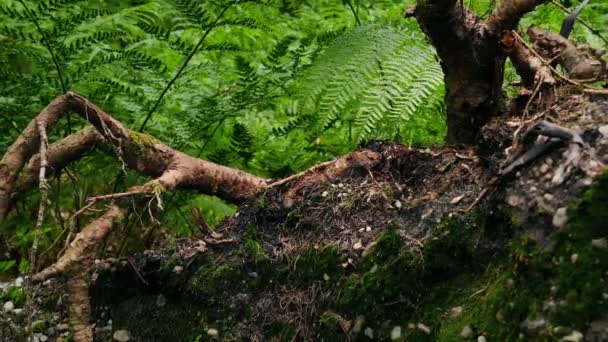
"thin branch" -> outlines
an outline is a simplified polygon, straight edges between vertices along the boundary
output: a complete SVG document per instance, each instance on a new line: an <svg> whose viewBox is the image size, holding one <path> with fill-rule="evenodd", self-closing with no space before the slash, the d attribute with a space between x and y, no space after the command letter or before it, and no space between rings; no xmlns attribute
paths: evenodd
<svg viewBox="0 0 608 342"><path fill-rule="evenodd" d="M30 275L27 279L26 290L26 324L27 334L30 339L32 338L32 321L34 309L34 296L32 282L32 274L35 274L37 263L37 253L41 230L44 219L45 207L48 195L48 185L46 179L46 169L48 164L46 155L47 153L48 141L45 124L40 119L38 122L38 128L40 139L40 160L39 179L40 201L36 224L34 230L34 239L30 250L30 254L29 258L30 262Z"/></svg>
<svg viewBox="0 0 608 342"><path fill-rule="evenodd" d="M147 123L151 118L153 114L160 104L168 91L176 81L182 74L186 67L194 56L198 51L211 31L214 29L225 13L235 2L234 1L227 4L222 10L218 16L213 24L209 26L195 47L190 53L184 61L180 68L169 82L162 91L157 100L153 106L147 114L142 124L139 129L140 132L143 132L145 128Z"/></svg>

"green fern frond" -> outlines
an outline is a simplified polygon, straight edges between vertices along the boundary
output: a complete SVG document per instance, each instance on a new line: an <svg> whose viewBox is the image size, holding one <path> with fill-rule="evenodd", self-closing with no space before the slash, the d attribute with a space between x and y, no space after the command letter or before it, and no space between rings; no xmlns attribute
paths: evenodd
<svg viewBox="0 0 608 342"><path fill-rule="evenodd" d="M316 115L318 118L315 130L320 134L336 125L347 125L358 141L381 138L393 138L399 131L399 126L404 124L443 84L443 75L434 51L419 34L405 27L398 27L374 25L365 25L348 31L336 38L305 73L300 82L300 98L302 112Z"/></svg>

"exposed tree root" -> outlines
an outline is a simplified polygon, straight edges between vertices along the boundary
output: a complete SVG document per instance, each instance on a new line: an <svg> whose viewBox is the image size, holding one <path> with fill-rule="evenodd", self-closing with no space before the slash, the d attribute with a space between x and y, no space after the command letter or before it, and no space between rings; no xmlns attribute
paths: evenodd
<svg viewBox="0 0 608 342"><path fill-rule="evenodd" d="M603 79L608 77L608 71L606 61L601 58L603 53L596 50L587 45L576 46L567 39L558 34L544 30L535 26L531 26L528 30L528 34L533 42L552 56L556 56L558 62L567 72L569 77L576 80Z"/></svg>

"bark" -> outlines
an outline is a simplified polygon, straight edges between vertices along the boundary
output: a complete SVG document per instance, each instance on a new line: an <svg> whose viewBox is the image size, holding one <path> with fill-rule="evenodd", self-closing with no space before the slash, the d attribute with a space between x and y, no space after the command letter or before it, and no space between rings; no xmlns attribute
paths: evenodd
<svg viewBox="0 0 608 342"><path fill-rule="evenodd" d="M593 49L587 45L576 46L560 35L552 32L541 29L535 26L531 26L528 30L528 34L533 42L552 56L557 56L557 61L567 72L569 77L578 80L599 80L608 77L607 62L601 58L603 53Z"/></svg>
<svg viewBox="0 0 608 342"><path fill-rule="evenodd" d="M37 152L39 143L39 135L37 127L37 121L41 122L45 127L47 131L54 125L59 118L60 114L66 110L66 95L62 95L51 102L36 118L31 121L22 133L8 149L0 161L0 223L5 219L10 208L10 204L16 182L20 171L33 154Z"/></svg>
<svg viewBox="0 0 608 342"><path fill-rule="evenodd" d="M505 31L500 40L503 47L507 53L519 75L521 76L524 86L531 88L535 87L537 85L555 85L556 81L552 75L551 69L524 44L517 33L513 31Z"/></svg>
<svg viewBox="0 0 608 342"><path fill-rule="evenodd" d="M100 145L103 141L102 137L94 128L90 127L70 135L65 138L50 145L47 152L47 160L48 164L47 179L57 171L79 159L89 151ZM38 176L37 171L40 166L40 154L35 154L25 167L17 183L17 193L25 191L36 185L38 181Z"/></svg>
<svg viewBox="0 0 608 342"><path fill-rule="evenodd" d="M4 220L11 207L11 203L18 184L19 189L23 190L35 184L34 174L38 172L39 156L32 157L36 153L39 137L35 122L40 121L48 131L65 112L73 111L92 124L96 131L86 130L74 134L49 146L49 166L54 169L58 169L77 159L102 140L112 147L117 157L127 166L153 178L158 178L158 184L168 190L179 188L187 188L218 196L228 201L238 203L251 198L266 185L266 180L247 173L189 156L166 145L149 136L129 130L108 114L82 96L72 93L68 93L57 98L35 118L7 151L0 162L0 223ZM20 182L16 182L24 166L31 159L30 163Z"/></svg>
<svg viewBox="0 0 608 342"><path fill-rule="evenodd" d="M474 144L478 136L479 130L491 117L499 114L502 103L502 87L505 56L499 44L500 34L505 30L513 30L522 16L547 0L504 0L485 23L461 3L454 0L418 0L415 10L408 10L407 15L414 15L418 22L437 50L445 76L448 134L446 139L448 143Z"/></svg>

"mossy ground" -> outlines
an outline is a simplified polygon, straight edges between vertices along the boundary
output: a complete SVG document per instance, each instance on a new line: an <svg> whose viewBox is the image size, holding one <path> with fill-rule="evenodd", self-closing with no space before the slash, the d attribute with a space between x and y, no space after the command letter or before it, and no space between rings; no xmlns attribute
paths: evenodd
<svg viewBox="0 0 608 342"><path fill-rule="evenodd" d="M198 258L194 273L185 277L185 283L175 284L180 290L159 287L155 293L120 302L112 313L116 327L125 328L151 341L166 338L182 341L209 340L208 329L217 329L220 337L227 340L247 338L290 340L294 338L317 340L367 340L372 334L377 341L399 336L397 340L432 341L476 340L482 334L489 340L556 340L575 331L585 332L589 324L608 312L606 281L608 269L608 250L592 246L591 241L607 237L604 222L608 222L608 176L604 176L571 207L569 224L553 235L550 244L540 244L526 237L524 228L510 226L507 218L498 222L480 210L445 216L420 246L395 225L377 232L362 250L345 249L338 244L319 245L306 240L296 247L293 240L283 240L283 245L268 243L266 228L251 223L242 229L244 242ZM504 240L504 248L491 255L484 252L484 238L488 229L509 231L510 238ZM156 295L169 292L167 305L159 309ZM169 270L183 261L169 258L161 269ZM542 319L546 322L536 328L525 324ZM145 332L153 320L154 329ZM322 229L308 225L313 232ZM471 331L462 338L463 329ZM172 278L170 271L163 277Z"/></svg>

